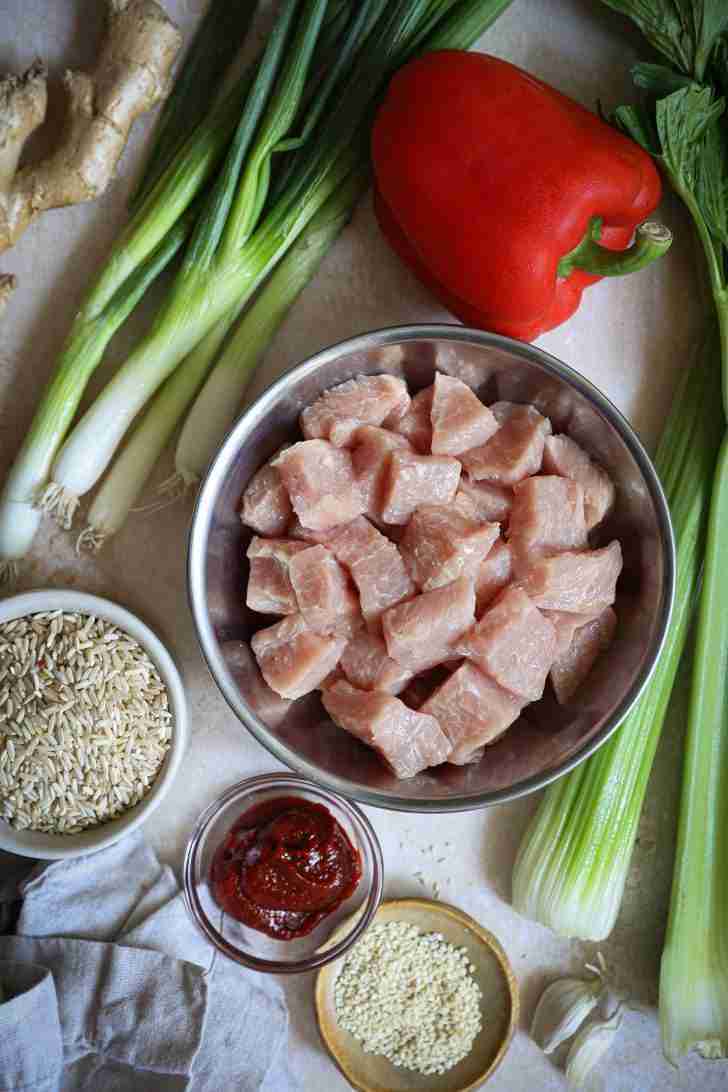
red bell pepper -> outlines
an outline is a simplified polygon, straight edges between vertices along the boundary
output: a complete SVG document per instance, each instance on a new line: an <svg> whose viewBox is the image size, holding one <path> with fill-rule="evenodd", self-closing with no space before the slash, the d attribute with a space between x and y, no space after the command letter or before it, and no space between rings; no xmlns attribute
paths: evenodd
<svg viewBox="0 0 728 1092"><path fill-rule="evenodd" d="M630 247L636 229L657 206L662 192L659 176L648 153L577 103L513 65L488 55L446 50L422 56L402 68L392 80L373 127L372 146L375 175L375 206L380 226L393 248L445 305L464 322L528 341L563 322L577 309L584 288L604 276L634 271L667 250L671 233L657 224L643 224Z"/></svg>

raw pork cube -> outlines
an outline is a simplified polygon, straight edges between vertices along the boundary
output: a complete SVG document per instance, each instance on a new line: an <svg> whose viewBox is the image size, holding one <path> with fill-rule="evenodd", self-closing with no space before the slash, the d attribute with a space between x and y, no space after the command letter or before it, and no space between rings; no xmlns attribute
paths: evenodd
<svg viewBox="0 0 728 1092"><path fill-rule="evenodd" d="M486 443L463 454L461 458L464 468L473 480L486 479L502 486L511 486L540 470L543 456L545 438L551 431L551 423L532 406L500 402L490 408L500 425L499 429Z"/></svg>
<svg viewBox="0 0 728 1092"><path fill-rule="evenodd" d="M402 691L412 677L412 672L389 657L384 641L377 635L362 630L350 640L341 657L340 666L349 683L363 690L375 690L398 694Z"/></svg>
<svg viewBox="0 0 728 1092"><path fill-rule="evenodd" d="M289 496L277 469L268 463L258 470L249 483L243 495L241 514L241 521L261 535L280 536L284 534L293 512Z"/></svg>
<svg viewBox="0 0 728 1092"><path fill-rule="evenodd" d="M300 414L301 428L306 439L328 439L336 448L349 446L357 429L364 424L379 425L389 416L401 417L409 408L410 400L406 385L403 380L389 375L360 375L325 392Z"/></svg>
<svg viewBox="0 0 728 1092"><path fill-rule="evenodd" d="M394 451L390 457L388 478L383 495L382 519L386 523L402 525L406 523L417 507L427 504L448 504L452 502L457 491L461 470L460 462L452 457L418 455L406 452Z"/></svg>
<svg viewBox="0 0 728 1092"><path fill-rule="evenodd" d="M276 624L257 632L251 640L251 647L263 677L270 688L284 698L293 699L300 697L319 687L336 666L346 644L346 638L329 635L317 634L308 627L301 613L288 616Z"/></svg>
<svg viewBox="0 0 728 1092"><path fill-rule="evenodd" d="M338 725L376 750L399 778L410 778L428 767L438 765L446 760L452 748L435 718L412 710L396 697L377 691L364 691L340 681L323 693L322 701L329 714Z"/></svg>
<svg viewBox="0 0 728 1092"><path fill-rule="evenodd" d="M278 455L273 464L278 470L287 490L296 514L304 527L317 531L324 531L353 519L363 511L364 505L355 481L350 453L337 449L325 440L314 439L297 443Z"/></svg>
<svg viewBox="0 0 728 1092"><path fill-rule="evenodd" d="M375 520L381 520L383 492L387 476L390 456L393 450L411 451L410 443L404 437L385 429L372 426L363 426L357 431L352 452L352 462L356 481L364 502L366 514Z"/></svg>
<svg viewBox="0 0 728 1092"><path fill-rule="evenodd" d="M518 718L522 705L513 695L507 692L466 661L450 677L424 704L419 711L435 717L454 748L447 761L456 764L464 764L471 761L478 748L495 740Z"/></svg>
<svg viewBox="0 0 728 1092"><path fill-rule="evenodd" d="M604 612L606 605L602 603L597 606L592 613L584 614L569 612L545 610L541 613L554 625L557 640L555 657L556 661L568 650L576 631Z"/></svg>
<svg viewBox="0 0 728 1092"><path fill-rule="evenodd" d="M408 411L399 420L393 421L388 418L384 425L396 433L405 437L416 451L422 454L430 453L432 437L431 410L433 401L434 385L421 391L413 397Z"/></svg>
<svg viewBox="0 0 728 1092"><path fill-rule="evenodd" d="M472 448L483 445L497 430L499 426L493 414L478 398L467 384L456 378L438 373L435 379L431 413L432 431L431 450L433 454L458 455Z"/></svg>
<svg viewBox="0 0 728 1092"><path fill-rule="evenodd" d="M504 591L476 624L459 643L458 651L473 661L480 670L492 678L503 688L527 701L536 701L542 696L547 676L555 657L556 647L556 636L554 628L518 586L512 586Z"/></svg>
<svg viewBox="0 0 728 1092"><path fill-rule="evenodd" d="M292 614L298 611L296 598L290 577L290 564L297 553L307 549L306 544L285 539L266 539L255 536L251 541L247 551L250 567L246 601L248 608L266 614Z"/></svg>
<svg viewBox="0 0 728 1092"><path fill-rule="evenodd" d="M591 670L596 660L610 645L616 628L617 618L611 607L607 607L598 617L577 629L568 648L552 666L550 677L559 704L566 704L577 690Z"/></svg>
<svg viewBox="0 0 728 1092"><path fill-rule="evenodd" d="M584 492L581 485L565 477L553 476L534 476L515 486L509 529L509 540L512 550L516 576L521 577L536 560L567 550L574 550L587 547L587 531L584 514Z"/></svg>
<svg viewBox="0 0 728 1092"><path fill-rule="evenodd" d="M408 524L400 545L400 551L412 579L424 592L446 585L462 575L474 577L498 536L498 524L477 522L462 515L451 506L424 505L416 510Z"/></svg>
<svg viewBox="0 0 728 1092"><path fill-rule="evenodd" d="M486 481L476 482L471 480L467 475L463 474L460 480L457 497L464 496L471 502L475 510L477 518L484 522L495 522L503 524L508 521L513 501L513 490L507 487L499 486Z"/></svg>
<svg viewBox="0 0 728 1092"><path fill-rule="evenodd" d="M350 583L349 576L330 551L323 544L303 548L292 560L290 566L290 579L299 609L310 628L321 633L333 633L349 636L361 625L358 597Z"/></svg>
<svg viewBox="0 0 728 1092"><path fill-rule="evenodd" d="M593 613L599 604L611 605L614 601L616 592L616 583L622 568L622 552L619 542L615 540L606 547L597 550L578 552L566 552L537 562L528 572L522 582L523 588L538 608L546 610L568 611L584 614Z"/></svg>
<svg viewBox="0 0 728 1092"><path fill-rule="evenodd" d="M409 576L396 546L374 528L363 516L348 525L331 540L330 547L339 562L347 567L359 591L361 610L369 628L378 629L380 616L384 610L413 595L416 589Z"/></svg>
<svg viewBox="0 0 728 1092"><path fill-rule="evenodd" d="M455 644L472 625L474 620L475 595L472 578L462 577L446 586L423 593L386 611L382 619L384 637L390 657L415 672L421 671L453 658Z"/></svg>
<svg viewBox="0 0 728 1092"><path fill-rule="evenodd" d="M587 529L591 530L608 514L614 502L615 494L614 484L606 471L592 461L585 451L574 441L566 435L547 436L544 447L543 466L546 473L561 475L580 483L584 489L585 497L584 501Z"/></svg>
<svg viewBox="0 0 728 1092"><path fill-rule="evenodd" d="M512 555L510 547L503 539L498 539L480 566L475 580L476 606L476 614L479 618L484 610L501 590L510 583L512 575Z"/></svg>

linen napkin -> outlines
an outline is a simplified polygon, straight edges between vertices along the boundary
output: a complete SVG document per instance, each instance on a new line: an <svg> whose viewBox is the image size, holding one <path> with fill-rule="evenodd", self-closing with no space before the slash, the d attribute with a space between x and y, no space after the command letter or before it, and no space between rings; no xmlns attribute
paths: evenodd
<svg viewBox="0 0 728 1092"><path fill-rule="evenodd" d="M0 1092L32 1087L33 1092L184 1092L222 1092L225 1088L253 1092L297 1092L300 1086L287 1065L288 1016L279 983L247 971L217 953L190 920L172 870L162 865L140 835L136 834L97 854L35 867L19 887L22 904L14 937L0 937L0 984L11 1000L0 1001ZM2 860L0 875L7 874Z"/></svg>

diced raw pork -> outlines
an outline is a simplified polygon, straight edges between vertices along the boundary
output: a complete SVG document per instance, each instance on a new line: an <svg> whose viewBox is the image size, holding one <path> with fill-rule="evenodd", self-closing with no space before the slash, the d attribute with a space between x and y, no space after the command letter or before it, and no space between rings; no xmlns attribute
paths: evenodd
<svg viewBox="0 0 728 1092"><path fill-rule="evenodd" d="M250 567L246 601L248 608L266 614L295 614L298 610L296 598L290 577L290 565L296 554L308 548L305 543L283 539L266 539L254 536L247 551Z"/></svg>
<svg viewBox="0 0 728 1092"><path fill-rule="evenodd" d="M428 456L396 451L390 457L388 479L384 488L382 514L383 521L392 524L406 524L417 507L427 504L449 504L454 499L460 478L461 466L457 459L447 456Z"/></svg>
<svg viewBox="0 0 728 1092"><path fill-rule="evenodd" d="M568 650L577 629L585 626L587 622L602 614L605 609L606 604L599 604L592 613L588 614L569 612L545 610L541 612L551 623L555 629L557 641L555 659L557 660Z"/></svg>
<svg viewBox="0 0 728 1092"><path fill-rule="evenodd" d="M431 413L432 431L431 450L433 454L458 455L472 448L483 445L497 430L499 426L493 414L478 398L467 384L456 378L438 373L435 379Z"/></svg>
<svg viewBox="0 0 728 1092"><path fill-rule="evenodd" d="M608 606L600 615L576 630L568 648L552 666L550 677L559 704L566 704L581 685L591 670L596 660L610 646L616 627L617 619L613 610Z"/></svg>
<svg viewBox="0 0 728 1092"><path fill-rule="evenodd" d="M522 705L514 696L503 689L466 661L435 692L421 708L420 712L435 717L454 748L447 761L456 764L464 764L473 760L474 752L484 744L491 743L507 729L519 716Z"/></svg>
<svg viewBox="0 0 728 1092"><path fill-rule="evenodd" d="M261 535L280 536L284 534L293 512L289 496L277 469L268 463L258 470L249 483L243 495L241 514L241 521Z"/></svg>
<svg viewBox="0 0 728 1092"><path fill-rule="evenodd" d="M363 426L356 432L352 452L352 462L356 481L364 502L366 514L375 520L381 520L383 492L388 473L390 455L394 449L411 451L410 445L406 438L391 431L373 426Z"/></svg>
<svg viewBox="0 0 728 1092"><path fill-rule="evenodd" d="M323 544L303 548L291 561L289 571L291 584L294 591L299 609L309 627L317 632L350 636L362 623L359 607L359 599L350 582L349 576L330 551Z"/></svg>
<svg viewBox="0 0 728 1092"><path fill-rule="evenodd" d="M348 568L359 591L361 610L368 626L376 630L383 611L409 597L415 593L415 587L409 576L396 546L376 530L366 518L359 517L337 534L330 542L330 548L339 562Z"/></svg>
<svg viewBox="0 0 728 1092"><path fill-rule="evenodd" d="M542 696L547 676L555 657L556 637L554 628L518 586L511 586L502 592L496 601L458 644L458 651L473 661L480 670L492 678L503 688L527 701L536 701Z"/></svg>
<svg viewBox="0 0 728 1092"><path fill-rule="evenodd" d="M326 530L353 519L363 511L364 504L355 481L350 453L339 449L324 440L314 439L297 443L280 453L272 464L278 469L299 520L304 527L317 531Z"/></svg>
<svg viewBox="0 0 728 1092"><path fill-rule="evenodd" d="M271 689L284 698L293 699L300 697L317 688L336 666L346 644L346 638L329 635L317 634L308 627L301 613L288 616L273 626L258 631L251 640L251 646L264 679Z"/></svg>
<svg viewBox="0 0 728 1092"><path fill-rule="evenodd" d="M384 426L405 437L416 451L422 454L430 453L432 436L431 411L433 401L434 385L421 391L413 397L408 411L398 420L387 419Z"/></svg>
<svg viewBox="0 0 728 1092"><path fill-rule="evenodd" d="M544 447L543 466L546 473L560 475L580 483L584 489L585 495L584 505L587 528L589 531L604 518L613 506L615 495L614 483L604 469L592 461L586 452L574 441L566 435L547 436Z"/></svg>
<svg viewBox="0 0 728 1092"><path fill-rule="evenodd" d="M472 625L474 620L475 595L472 579L461 577L450 584L421 594L386 611L382 619L383 631L388 653L395 660L415 672L421 671L453 658L455 644Z"/></svg>
<svg viewBox="0 0 728 1092"><path fill-rule="evenodd" d="M389 657L384 641L376 634L360 631L349 642L341 657L340 666L346 678L352 685L364 690L375 690L398 694L402 691L412 677L412 672Z"/></svg>
<svg viewBox="0 0 728 1092"><path fill-rule="evenodd" d="M390 375L361 375L324 392L316 401L301 412L300 421L304 436L308 439L328 439L336 448L349 446L357 429L364 424L381 425L384 420L392 415L401 417L409 408L410 400L406 385L403 380Z"/></svg>
<svg viewBox="0 0 728 1092"><path fill-rule="evenodd" d="M585 614L593 613L599 604L611 605L615 598L617 580L622 568L622 553L620 543L614 539L607 547L597 550L578 552L565 552L551 558L542 559L529 570L522 582L523 588L535 604L542 609L574 612Z"/></svg>
<svg viewBox="0 0 728 1092"><path fill-rule="evenodd" d="M290 538L302 541L307 544L326 545L341 530L347 525L345 524L338 524L326 530L317 531L304 527L295 515L288 527L287 533Z"/></svg>
<svg viewBox="0 0 728 1092"><path fill-rule="evenodd" d="M423 505L414 512L400 544L400 551L410 575L421 590L428 591L450 583L461 575L468 575L474 578L480 566L498 537L499 529L497 524L480 522L467 518L451 506Z"/></svg>
<svg viewBox="0 0 728 1092"><path fill-rule="evenodd" d="M510 583L512 575L512 555L510 547L503 539L498 539L480 566L476 578L475 586L476 600L476 614L479 618L482 613L500 591Z"/></svg>
<svg viewBox="0 0 728 1092"><path fill-rule="evenodd" d="M477 518L484 522L495 522L503 524L508 521L513 501L513 490L508 487L499 486L486 481L476 482L471 480L467 475L463 474L460 480L457 497L464 496L471 502L475 510Z"/></svg>
<svg viewBox="0 0 728 1092"><path fill-rule="evenodd" d="M484 445L472 449L461 456L462 465L473 480L485 479L503 486L513 485L540 470L543 456L545 438L551 431L550 421L531 406L500 402L490 407L500 426L498 430Z"/></svg>
<svg viewBox="0 0 728 1092"><path fill-rule="evenodd" d="M339 681L323 693L322 700L327 711L338 725L376 750L399 778L409 778L429 767L438 765L446 760L452 748L435 718L412 710L396 697L379 691L365 691Z"/></svg>
<svg viewBox="0 0 728 1092"><path fill-rule="evenodd" d="M567 478L550 475L531 477L515 486L509 529L509 542L512 548L515 574L519 578L526 573L531 565L542 557L551 556L564 550L575 550L587 547L587 531L584 514L584 490L580 484Z"/></svg>

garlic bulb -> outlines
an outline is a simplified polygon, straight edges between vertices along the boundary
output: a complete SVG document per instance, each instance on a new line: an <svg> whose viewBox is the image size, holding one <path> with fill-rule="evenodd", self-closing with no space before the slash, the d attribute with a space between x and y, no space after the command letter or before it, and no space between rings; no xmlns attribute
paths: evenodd
<svg viewBox="0 0 728 1092"><path fill-rule="evenodd" d="M552 1052L563 1042L574 1034L597 1004L603 988L601 976L588 981L572 978L566 978L555 981L542 994L534 1014L530 1034L546 1053Z"/></svg>
<svg viewBox="0 0 728 1092"><path fill-rule="evenodd" d="M622 1020L622 1008L621 1003L609 1019L594 1022L585 1027L576 1036L569 1050L566 1062L566 1075L569 1088L575 1089L582 1088L588 1075L611 1047Z"/></svg>

